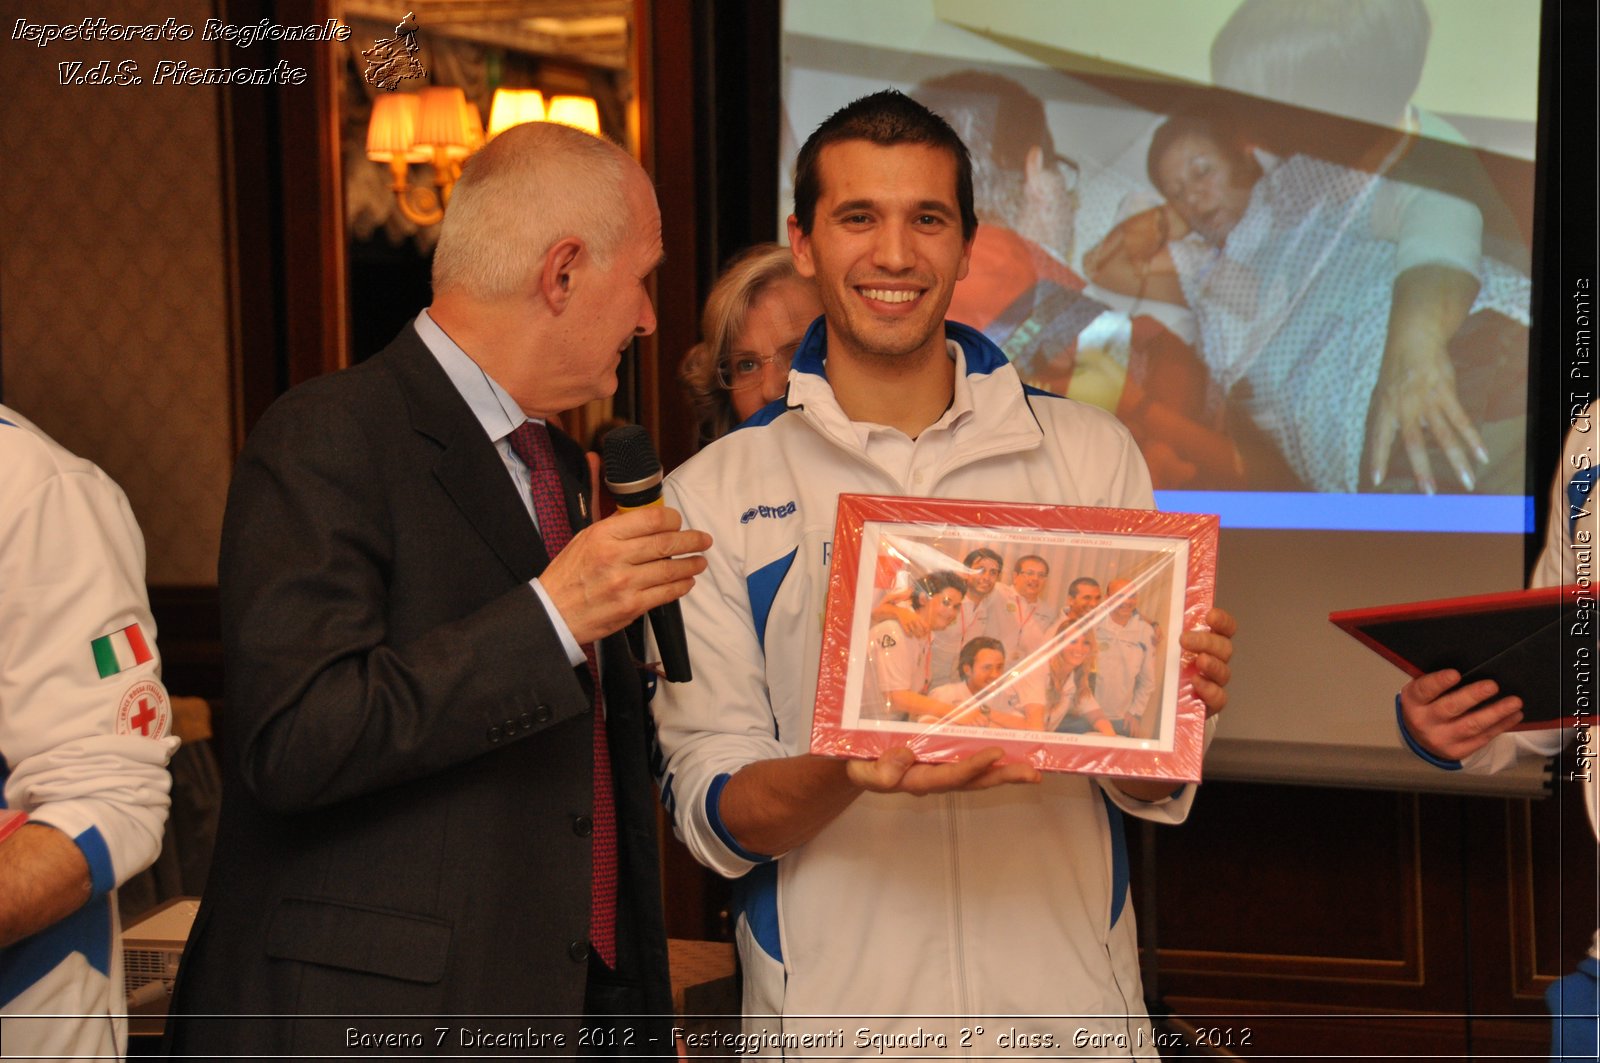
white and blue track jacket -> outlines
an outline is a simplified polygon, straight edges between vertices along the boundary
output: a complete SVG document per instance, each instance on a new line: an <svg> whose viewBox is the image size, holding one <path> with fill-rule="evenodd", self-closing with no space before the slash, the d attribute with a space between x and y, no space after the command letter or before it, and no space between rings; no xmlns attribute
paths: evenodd
<svg viewBox="0 0 1600 1063"><path fill-rule="evenodd" d="M957 370L953 404L934 430L955 434L935 461L914 455L905 481L867 457L825 378L825 325L812 325L794 361L787 394L668 477L668 503L714 538L706 572L682 603L696 679L690 684L663 684L653 702L665 761L662 792L681 836L702 863L739 882L737 934L745 970L746 1033L847 1030L842 1052L877 1053L857 1040L858 1016L882 1016L864 1024L873 1032L930 1030L925 1016L1066 1016L1013 1023L1039 1053L1154 1055L1144 1015L1119 807L1149 819L1177 823L1187 815L1193 787L1162 805L1142 804L1081 775L1048 775L1042 784L926 798L866 793L808 843L786 854L745 852L721 824L717 802L726 779L750 762L805 753L810 739L836 498L844 492L1142 508L1154 505L1147 470L1132 438L1110 413L1024 387L1003 354L975 329L949 322L946 335ZM963 1054L957 1020L941 1056ZM992 1029L965 1051L995 1052ZM793 1041L768 1053L805 1054Z"/></svg>
<svg viewBox="0 0 1600 1063"><path fill-rule="evenodd" d="M1593 558L1600 532L1596 514L1600 493L1593 491L1600 462L1600 424L1591 405L1575 416L1564 442L1562 457L1552 484L1546 541L1530 581L1531 587L1576 586L1592 589L1594 578ZM1396 715L1402 737L1413 753L1440 768L1490 775L1513 765L1520 757L1554 757L1574 736L1573 729L1544 728L1504 733L1461 761L1443 760L1426 752L1406 730L1397 694ZM1593 697L1597 623L1593 610L1582 606L1593 599L1592 591L1569 601L1562 652L1570 667L1587 672L1588 689ZM1574 762L1563 766L1584 785L1590 824L1600 845L1600 774L1591 761L1588 768L1576 772ZM1589 955L1600 960L1600 929L1596 929ZM1567 781L1558 770L1557 782ZM1592 738L1586 734L1583 739L1592 746Z"/></svg>
<svg viewBox="0 0 1600 1063"><path fill-rule="evenodd" d="M33 822L53 826L74 841L89 866L93 894L87 904L61 921L0 951L0 1042L9 1057L119 1057L126 1047L126 1021L114 888L152 863L159 851L169 804L168 760L176 746L145 589L144 542L123 493L99 468L65 450L9 409L0 405L0 808L21 809Z"/></svg>

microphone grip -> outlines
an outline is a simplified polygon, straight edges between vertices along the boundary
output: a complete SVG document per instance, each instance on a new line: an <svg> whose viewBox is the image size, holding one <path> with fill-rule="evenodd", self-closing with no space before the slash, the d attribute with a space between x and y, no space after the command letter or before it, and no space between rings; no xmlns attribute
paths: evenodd
<svg viewBox="0 0 1600 1063"><path fill-rule="evenodd" d="M637 425L624 425L608 433L604 440L604 481L620 512L664 505L662 494L662 468L647 430ZM692 680L684 623L679 603L675 601L648 610L648 614L667 681L687 682Z"/></svg>
<svg viewBox="0 0 1600 1063"><path fill-rule="evenodd" d="M648 616L662 660L665 677L670 682L690 682L692 678L684 624L680 605L675 601L648 610ZM664 505L658 484L650 501L637 501L639 495L633 496L633 505L624 505L619 501L617 508L621 512Z"/></svg>
<svg viewBox="0 0 1600 1063"><path fill-rule="evenodd" d="M677 600L648 610L648 616L662 660L665 677L668 681L678 683L692 681L692 675L681 608Z"/></svg>

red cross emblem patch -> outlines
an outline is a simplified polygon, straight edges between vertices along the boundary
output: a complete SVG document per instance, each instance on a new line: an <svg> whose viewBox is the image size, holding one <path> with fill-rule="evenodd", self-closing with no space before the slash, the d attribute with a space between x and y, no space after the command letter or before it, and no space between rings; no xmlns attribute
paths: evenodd
<svg viewBox="0 0 1600 1063"><path fill-rule="evenodd" d="M150 680L144 680L133 685L123 694L118 712L116 730L120 734L132 734L154 739L165 737L170 731L170 707L165 690L160 683Z"/></svg>

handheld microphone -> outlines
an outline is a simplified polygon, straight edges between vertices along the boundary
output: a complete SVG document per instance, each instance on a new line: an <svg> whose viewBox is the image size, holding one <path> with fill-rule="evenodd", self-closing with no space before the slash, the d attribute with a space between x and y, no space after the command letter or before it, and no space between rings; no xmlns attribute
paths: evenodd
<svg viewBox="0 0 1600 1063"><path fill-rule="evenodd" d="M624 425L606 434L603 443L603 475L606 487L621 511L663 505L661 489L663 470L648 433L641 425ZM648 610L651 627L661 654L665 677L672 682L689 682L692 676L681 609L677 600Z"/></svg>

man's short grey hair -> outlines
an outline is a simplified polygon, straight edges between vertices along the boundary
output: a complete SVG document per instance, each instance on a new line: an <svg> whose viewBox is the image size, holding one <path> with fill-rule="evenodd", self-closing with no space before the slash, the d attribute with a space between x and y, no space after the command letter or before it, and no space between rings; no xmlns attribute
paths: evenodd
<svg viewBox="0 0 1600 1063"><path fill-rule="evenodd" d="M564 238L578 237L601 266L607 264L621 245L631 220L624 193L629 157L613 143L564 125L540 122L516 126L500 134L467 161L447 207L433 261L432 281L435 294L454 289L480 299L504 298L527 288L535 280L550 247Z"/></svg>

